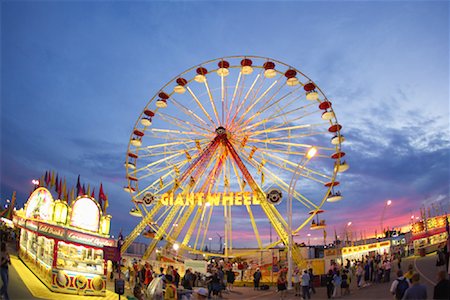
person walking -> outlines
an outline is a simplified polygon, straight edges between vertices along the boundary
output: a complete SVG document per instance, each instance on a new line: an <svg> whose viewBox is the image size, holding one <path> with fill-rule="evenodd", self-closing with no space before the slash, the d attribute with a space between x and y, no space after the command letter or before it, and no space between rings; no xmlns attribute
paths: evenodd
<svg viewBox="0 0 450 300"><path fill-rule="evenodd" d="M420 283L420 277L419 273L415 273L412 277L412 285L406 291L402 299L407 300L411 299L412 300L423 300L427 299L427 289L425 285L421 284Z"/></svg>
<svg viewBox="0 0 450 300"><path fill-rule="evenodd" d="M310 292L310 284L311 278L307 270L304 270L304 272L302 276L302 280L301 284L302 288L303 299L311 299Z"/></svg>
<svg viewBox="0 0 450 300"><path fill-rule="evenodd" d="M341 284L342 295L346 295L350 294L349 285L349 272L346 268L343 272L341 279L342 279Z"/></svg>
<svg viewBox="0 0 450 300"><path fill-rule="evenodd" d="M8 270L10 263L11 265L9 253L7 252L6 245L5 243L1 243L0 250L0 273L3 284L0 290L0 295L2 295L4 300L9 300L9 297L7 289L8 289L9 275L9 270Z"/></svg>
<svg viewBox="0 0 450 300"><path fill-rule="evenodd" d="M433 299L446 299L446 300L450 299L450 282L446 277L446 271L442 270L438 272L438 282L434 288Z"/></svg>
<svg viewBox="0 0 450 300"><path fill-rule="evenodd" d="M298 268L299 267L296 267L293 274L293 280L295 291L295 296L301 296L301 292L300 277L301 276L300 271Z"/></svg>
<svg viewBox="0 0 450 300"><path fill-rule="evenodd" d="M287 288L286 284L287 286L286 272L280 272L280 273L277 280L277 287L278 291L280 294L280 300L284 300Z"/></svg>
<svg viewBox="0 0 450 300"><path fill-rule="evenodd" d="M391 265L391 262L387 257L384 263L384 282L390 282Z"/></svg>
<svg viewBox="0 0 450 300"><path fill-rule="evenodd" d="M231 267L226 270L227 287L228 291L230 291L232 290L235 279L235 274Z"/></svg>
<svg viewBox="0 0 450 300"><path fill-rule="evenodd" d="M262 275L259 268L257 268L255 273L253 274L254 282L254 290L258 290L259 288L259 284L262 277Z"/></svg>
<svg viewBox="0 0 450 300"><path fill-rule="evenodd" d="M326 282L327 294L327 298L330 299L332 298L334 288L334 284L333 279L334 279L334 275L332 270L329 270L326 276Z"/></svg>
<svg viewBox="0 0 450 300"><path fill-rule="evenodd" d="M316 294L316 291L314 285L314 278L313 269L311 268L310 267L308 271L310 276L310 281L309 283L311 292L314 294Z"/></svg>
<svg viewBox="0 0 450 300"><path fill-rule="evenodd" d="M397 272L397 276L398 278L392 282L390 290L391 294L395 297L396 300L401 300L403 297L406 291L410 286L409 280L403 276L403 272L402 270L398 270Z"/></svg>
<svg viewBox="0 0 450 300"><path fill-rule="evenodd" d="M336 272L334 275L333 280L334 284L333 297L334 299L337 295L339 298L342 294L342 290L341 286L342 284L342 280L339 269L338 271L337 269Z"/></svg>

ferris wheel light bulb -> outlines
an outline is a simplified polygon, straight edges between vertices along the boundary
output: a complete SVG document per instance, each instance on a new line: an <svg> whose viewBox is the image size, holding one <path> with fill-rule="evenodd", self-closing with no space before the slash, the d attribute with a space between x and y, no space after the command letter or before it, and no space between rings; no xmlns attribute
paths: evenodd
<svg viewBox="0 0 450 300"><path fill-rule="evenodd" d="M310 159L315 156L317 152L317 148L313 147L311 147L308 151L306 156Z"/></svg>

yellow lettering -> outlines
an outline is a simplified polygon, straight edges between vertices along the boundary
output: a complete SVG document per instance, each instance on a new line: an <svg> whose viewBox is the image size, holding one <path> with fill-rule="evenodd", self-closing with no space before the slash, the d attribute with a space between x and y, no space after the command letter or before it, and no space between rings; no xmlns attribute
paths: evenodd
<svg viewBox="0 0 450 300"><path fill-rule="evenodd" d="M167 206L168 204L168 197L169 197L167 193L163 193L165 194L161 195L160 201L162 205Z"/></svg>
<svg viewBox="0 0 450 300"><path fill-rule="evenodd" d="M258 196L258 194L253 194L252 201L253 205L260 205L260 200Z"/></svg>
<svg viewBox="0 0 450 300"><path fill-rule="evenodd" d="M195 195L196 197L198 206L201 206L203 204L204 194L205 193L196 193Z"/></svg>
<svg viewBox="0 0 450 300"><path fill-rule="evenodd" d="M185 204L189 206L195 205L195 194L193 193L189 193L186 195Z"/></svg>
<svg viewBox="0 0 450 300"><path fill-rule="evenodd" d="M181 193L179 193L176 198L174 205L176 206L178 205L183 206L184 204L183 197Z"/></svg>
<svg viewBox="0 0 450 300"><path fill-rule="evenodd" d="M217 193L213 194L208 194L207 196L207 200L210 204L211 205L216 206L220 205L221 195L220 193Z"/></svg>
<svg viewBox="0 0 450 300"><path fill-rule="evenodd" d="M242 197L237 195L238 194L234 195L234 204L237 205L242 205ZM229 193L232 195L233 195L233 193Z"/></svg>
<svg viewBox="0 0 450 300"><path fill-rule="evenodd" d="M227 205L233 205L233 194L231 193L227 195L225 192L223 195L222 193L222 203L224 206Z"/></svg>
<svg viewBox="0 0 450 300"><path fill-rule="evenodd" d="M240 193L236 193L236 198L240 198L242 199L242 203L247 206L247 205L251 205L252 204L251 202L251 198L249 197L245 197L245 193L244 193L238 192Z"/></svg>

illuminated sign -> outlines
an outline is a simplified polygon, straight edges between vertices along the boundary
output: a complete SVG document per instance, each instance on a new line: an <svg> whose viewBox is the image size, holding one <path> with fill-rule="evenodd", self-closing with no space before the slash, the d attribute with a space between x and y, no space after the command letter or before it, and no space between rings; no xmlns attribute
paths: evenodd
<svg viewBox="0 0 450 300"><path fill-rule="evenodd" d="M115 241L111 239L108 239L90 235L77 232L76 232L69 230L67 234L67 240L89 245L100 246L113 246L115 245Z"/></svg>
<svg viewBox="0 0 450 300"><path fill-rule="evenodd" d="M383 248L390 247L390 241L385 241L383 242L382 242L370 244L359 246L348 247L344 247L342 250L342 253L345 254L353 253L362 252L366 251L379 249L380 250Z"/></svg>
<svg viewBox="0 0 450 300"><path fill-rule="evenodd" d="M99 230L100 214L100 210L98 205L94 199L87 197L81 197L76 200L73 205L72 210L72 214L70 222L70 225L73 226L84 229L96 232Z"/></svg>
<svg viewBox="0 0 450 300"><path fill-rule="evenodd" d="M45 234L58 237L63 237L65 232L64 228L54 226L46 224L40 223L38 227L38 231Z"/></svg>
<svg viewBox="0 0 450 300"><path fill-rule="evenodd" d="M50 192L46 188L40 187L33 192L29 198L27 202L26 215L27 218L38 218L42 220L51 220L53 212L53 198Z"/></svg>
<svg viewBox="0 0 450 300"><path fill-rule="evenodd" d="M200 206L204 204L214 206L222 206L229 205L233 206L250 205L260 205L260 201L258 198L258 196L249 192L237 192L235 193L231 192L229 193L212 193L214 194L197 193L179 194L175 195L172 193L166 193L162 195L159 201L166 206L191 206L196 205Z"/></svg>

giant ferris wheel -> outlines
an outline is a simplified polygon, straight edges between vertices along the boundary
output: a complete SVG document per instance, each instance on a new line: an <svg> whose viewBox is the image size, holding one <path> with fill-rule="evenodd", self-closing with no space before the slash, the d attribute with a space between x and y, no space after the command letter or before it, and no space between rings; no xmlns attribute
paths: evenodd
<svg viewBox="0 0 450 300"><path fill-rule="evenodd" d="M289 242L287 226L286 205L282 204L289 194L292 198L292 235L311 224L311 229L325 227L325 221L317 219L326 201L333 202L341 199L337 174L348 169L341 146L344 139L331 102L313 81L294 67L273 59L253 56L232 56L207 61L183 72L164 85L145 106L138 118L130 137L125 163L127 183L124 189L130 193L133 209L129 212L141 220L124 242L122 252L145 230L152 232L152 240L144 255L145 259L162 243L167 247L173 245L192 253L211 255L234 256L237 248L252 248L249 252L267 249L277 244ZM220 250L211 246L211 238L221 238ZM299 264L301 259L298 249L294 247L293 258ZM292 190L292 178L298 178L296 189ZM318 152L313 158L307 157L311 149Z"/></svg>

